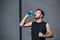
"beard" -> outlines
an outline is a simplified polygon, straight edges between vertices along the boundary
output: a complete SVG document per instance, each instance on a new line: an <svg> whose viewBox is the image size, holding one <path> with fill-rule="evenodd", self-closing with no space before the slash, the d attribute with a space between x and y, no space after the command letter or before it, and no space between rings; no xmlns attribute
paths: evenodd
<svg viewBox="0 0 60 40"><path fill-rule="evenodd" d="M36 20L41 18L39 17L34 17Z"/></svg>

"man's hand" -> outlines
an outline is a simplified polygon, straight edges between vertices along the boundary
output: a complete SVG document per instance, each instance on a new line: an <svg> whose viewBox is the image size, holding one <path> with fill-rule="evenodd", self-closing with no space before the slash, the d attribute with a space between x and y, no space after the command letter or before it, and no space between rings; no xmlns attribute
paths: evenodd
<svg viewBox="0 0 60 40"><path fill-rule="evenodd" d="M43 37L43 33L39 32L38 36L41 37Z"/></svg>

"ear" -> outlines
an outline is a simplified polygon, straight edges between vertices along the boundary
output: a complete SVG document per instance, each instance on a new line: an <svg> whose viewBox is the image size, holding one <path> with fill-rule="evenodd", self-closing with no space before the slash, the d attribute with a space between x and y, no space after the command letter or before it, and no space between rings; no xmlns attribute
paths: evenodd
<svg viewBox="0 0 60 40"><path fill-rule="evenodd" d="M40 16L43 17L43 15Z"/></svg>

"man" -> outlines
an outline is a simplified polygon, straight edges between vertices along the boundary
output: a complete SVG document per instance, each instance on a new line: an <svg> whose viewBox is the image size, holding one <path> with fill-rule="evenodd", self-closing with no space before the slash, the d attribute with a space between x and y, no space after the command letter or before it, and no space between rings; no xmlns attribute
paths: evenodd
<svg viewBox="0 0 60 40"><path fill-rule="evenodd" d="M32 40L45 40L45 38L49 38L53 36L53 34L51 30L51 28L48 22L45 22L41 20L43 19L44 16L44 12L41 9L38 8L38 9L36 9L36 11L35 11L35 16L34 17L36 21L35 22L28 22L28 23L25 23L26 20L29 16L26 14L25 17L22 19L22 21L20 22L20 24L19 24L21 27L31 27L31 36L32 36ZM44 26L42 27L42 25ZM42 24L42 23L44 23ZM44 25L43 24L44 24ZM47 33L46 32L47 32Z"/></svg>

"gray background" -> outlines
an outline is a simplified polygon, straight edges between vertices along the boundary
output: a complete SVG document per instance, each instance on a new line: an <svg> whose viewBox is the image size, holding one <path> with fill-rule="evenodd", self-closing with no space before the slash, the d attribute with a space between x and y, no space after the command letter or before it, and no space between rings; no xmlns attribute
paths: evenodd
<svg viewBox="0 0 60 40"><path fill-rule="evenodd" d="M19 40L20 35L19 34L19 24L18 26L19 22L19 0L0 0L0 40Z"/></svg>
<svg viewBox="0 0 60 40"><path fill-rule="evenodd" d="M60 2L59 4L60 0L22 0L22 18L25 16L26 12L32 10L30 11L35 11L35 9L40 8L45 11L45 16L43 20L49 23L51 26L54 36L53 38L47 38L47 40L60 40L60 29L59 31L60 27ZM31 40L31 32L30 28L22 28L22 40ZM27 20L27 22L30 21L34 21L34 18L33 17L29 17Z"/></svg>

